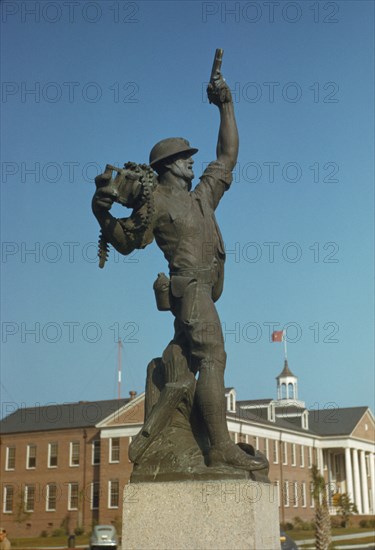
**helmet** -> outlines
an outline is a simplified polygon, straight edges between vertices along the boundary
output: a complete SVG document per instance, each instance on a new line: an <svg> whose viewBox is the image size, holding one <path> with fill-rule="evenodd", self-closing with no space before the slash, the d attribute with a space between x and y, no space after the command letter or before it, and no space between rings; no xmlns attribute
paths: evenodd
<svg viewBox="0 0 375 550"><path fill-rule="evenodd" d="M177 154L189 152L192 155L197 153L198 149L190 147L189 143L186 139L182 138L168 138L158 142L152 149L150 153L149 163L152 168L159 162Z"/></svg>

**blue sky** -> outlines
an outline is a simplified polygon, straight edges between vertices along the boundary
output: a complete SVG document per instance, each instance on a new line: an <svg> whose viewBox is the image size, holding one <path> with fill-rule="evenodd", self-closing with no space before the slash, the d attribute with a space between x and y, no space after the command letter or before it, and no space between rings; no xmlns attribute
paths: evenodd
<svg viewBox="0 0 375 550"><path fill-rule="evenodd" d="M195 158L196 183L205 165L214 158L219 118L216 108L206 100L204 91L216 47L224 48L223 72L233 92L240 135L240 152L233 185L216 212L227 250L225 292L217 305L223 325L228 357L225 385L236 387L240 399L276 396L276 378L283 366L283 346L269 341L270 331L287 327L289 368L299 377L299 394L308 407L374 405L374 315L373 76L374 58L373 3L365 1L308 2L94 2L82 0L77 2L2 1L2 148L2 298L1 302L2 334L1 389L4 415L18 405L116 398L117 338L123 339L123 396L133 389L142 392L147 362L160 354L173 334L172 315L157 312L151 286L158 272L166 270L165 262L155 243L126 259L112 252L104 270L99 270L94 254L99 228L89 206L94 189L93 179L107 163L146 162L153 143L167 136L185 136L199 151ZM113 210L120 217L128 214L118 205Z"/></svg>

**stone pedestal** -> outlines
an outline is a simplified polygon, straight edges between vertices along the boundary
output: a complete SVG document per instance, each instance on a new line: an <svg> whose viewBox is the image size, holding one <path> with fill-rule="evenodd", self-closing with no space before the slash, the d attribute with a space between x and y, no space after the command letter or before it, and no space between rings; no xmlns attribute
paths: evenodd
<svg viewBox="0 0 375 550"><path fill-rule="evenodd" d="M122 550L217 550L221 549L230 550L280 550L279 515L276 493L273 485L247 480L225 480L221 481L202 481L129 483L124 489L123 516Z"/></svg>

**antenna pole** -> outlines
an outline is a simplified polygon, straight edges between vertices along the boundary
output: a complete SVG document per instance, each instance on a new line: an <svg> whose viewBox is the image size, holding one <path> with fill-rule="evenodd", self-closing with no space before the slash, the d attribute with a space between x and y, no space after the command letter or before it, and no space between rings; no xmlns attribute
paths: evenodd
<svg viewBox="0 0 375 550"><path fill-rule="evenodd" d="M121 399L121 390L122 372L122 343L120 339L118 341L118 399Z"/></svg>

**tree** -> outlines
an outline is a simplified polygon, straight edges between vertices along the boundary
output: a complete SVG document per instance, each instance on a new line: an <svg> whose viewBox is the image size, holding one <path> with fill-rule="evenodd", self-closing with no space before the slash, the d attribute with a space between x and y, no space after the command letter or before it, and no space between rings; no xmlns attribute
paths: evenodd
<svg viewBox="0 0 375 550"><path fill-rule="evenodd" d="M358 513L357 506L351 501L349 496L346 492L342 494L336 494L334 497L334 504L337 508L339 513L342 517L343 527L347 527L348 522L350 516L354 513Z"/></svg>
<svg viewBox="0 0 375 550"><path fill-rule="evenodd" d="M21 531L21 527L27 520L30 517L31 513L26 510L26 506L25 491L26 490L22 489L19 494L19 497L16 503L14 521L18 524L19 528Z"/></svg>
<svg viewBox="0 0 375 550"><path fill-rule="evenodd" d="M315 536L315 544L316 550L328 550L331 540L331 526L326 491L326 486L324 478L320 473L317 466L313 464L311 472L312 484L313 484L312 491L312 495L314 500L315 510L314 526Z"/></svg>

